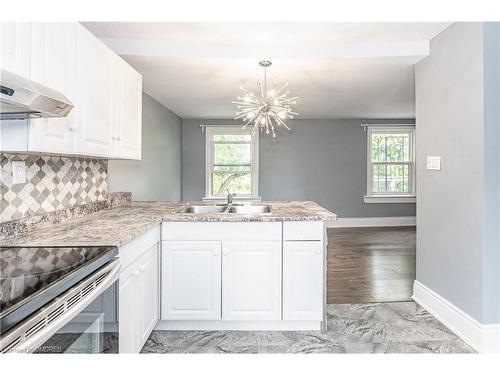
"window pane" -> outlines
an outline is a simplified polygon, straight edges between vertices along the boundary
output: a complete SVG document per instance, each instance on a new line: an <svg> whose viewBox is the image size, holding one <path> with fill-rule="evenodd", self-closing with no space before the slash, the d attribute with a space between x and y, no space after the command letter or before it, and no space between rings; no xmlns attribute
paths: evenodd
<svg viewBox="0 0 500 375"><path fill-rule="evenodd" d="M214 135L214 142L251 142L251 135L249 134L218 134Z"/></svg>
<svg viewBox="0 0 500 375"><path fill-rule="evenodd" d="M250 164L251 158L251 144L214 144L214 164Z"/></svg>
<svg viewBox="0 0 500 375"><path fill-rule="evenodd" d="M410 154L409 149L409 142L410 138L409 133L392 134L390 133L382 134L376 133L372 135L371 144L372 156L371 154L372 161L398 162L409 161Z"/></svg>
<svg viewBox="0 0 500 375"><path fill-rule="evenodd" d="M251 170L249 166L243 167L223 167L215 166L212 175L212 179L213 195L225 195L229 192L233 193L251 195Z"/></svg>
<svg viewBox="0 0 500 375"><path fill-rule="evenodd" d="M373 165L373 192L378 193L402 193L410 191L409 184L409 176L408 178L409 169L409 165Z"/></svg>

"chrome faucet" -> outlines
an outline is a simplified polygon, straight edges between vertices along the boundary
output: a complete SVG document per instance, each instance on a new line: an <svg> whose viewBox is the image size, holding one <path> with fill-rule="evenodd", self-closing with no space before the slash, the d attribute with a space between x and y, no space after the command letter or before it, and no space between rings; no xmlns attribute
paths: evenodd
<svg viewBox="0 0 500 375"><path fill-rule="evenodd" d="M233 205L233 198L237 195L236 193L232 193L232 194L228 192L227 199L227 204L228 206Z"/></svg>

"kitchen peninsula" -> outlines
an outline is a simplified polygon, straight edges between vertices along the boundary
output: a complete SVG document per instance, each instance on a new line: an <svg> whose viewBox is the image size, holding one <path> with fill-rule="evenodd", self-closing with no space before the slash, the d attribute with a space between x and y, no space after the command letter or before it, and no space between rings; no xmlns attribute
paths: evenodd
<svg viewBox="0 0 500 375"><path fill-rule="evenodd" d="M66 219L57 224L43 224L16 236L2 239L1 246L68 246L117 246L121 263L119 311L120 321L120 352L138 352L153 329L184 330L215 329L247 330L321 330L325 321L326 224L337 216L313 202L273 202L226 206L196 202L126 202L118 207L103 210L76 218Z"/></svg>

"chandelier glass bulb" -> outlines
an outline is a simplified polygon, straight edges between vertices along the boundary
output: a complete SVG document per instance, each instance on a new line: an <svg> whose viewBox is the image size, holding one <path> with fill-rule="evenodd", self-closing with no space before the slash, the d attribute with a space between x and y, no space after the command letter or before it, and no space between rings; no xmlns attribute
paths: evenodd
<svg viewBox="0 0 500 375"><path fill-rule="evenodd" d="M259 129L262 133L265 129L266 134L272 133L272 137L276 137L275 128L283 127L290 131L290 128L286 125L285 121L289 119L293 119L298 113L292 111L292 105L295 104L298 97L288 97L290 93L287 89L288 84L284 83L278 90L276 82L271 89L267 91L267 82L266 69L273 64L269 61L260 61L258 64L264 68L264 81L258 81L259 91L259 96L241 87L240 88L244 95L239 97L232 103L237 104L238 111L235 116L235 120L242 120L246 123L243 126L244 129L249 126L253 127L252 135L256 134Z"/></svg>

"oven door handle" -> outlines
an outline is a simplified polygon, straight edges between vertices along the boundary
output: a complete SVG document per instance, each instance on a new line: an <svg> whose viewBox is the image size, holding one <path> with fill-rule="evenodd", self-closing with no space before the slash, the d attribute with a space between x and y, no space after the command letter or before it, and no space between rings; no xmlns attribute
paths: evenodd
<svg viewBox="0 0 500 375"><path fill-rule="evenodd" d="M49 304L45 306L37 313L23 322L10 333L0 340L0 352L7 352L28 353L36 351L42 344L69 322L110 286L118 280L121 267L118 257L100 269L63 294L55 299Z"/></svg>

